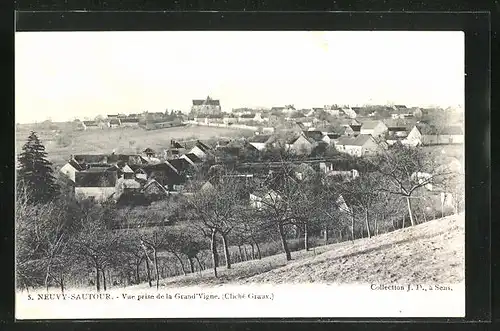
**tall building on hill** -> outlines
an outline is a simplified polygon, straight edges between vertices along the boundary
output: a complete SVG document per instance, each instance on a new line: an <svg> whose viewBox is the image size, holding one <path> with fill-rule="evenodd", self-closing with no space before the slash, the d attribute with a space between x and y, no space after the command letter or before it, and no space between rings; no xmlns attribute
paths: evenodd
<svg viewBox="0 0 500 331"><path fill-rule="evenodd" d="M192 108L191 109L191 113L194 115L204 114L205 115L217 115L221 113L221 109L220 102L219 100L212 99L209 95L206 99L202 100L193 100Z"/></svg>

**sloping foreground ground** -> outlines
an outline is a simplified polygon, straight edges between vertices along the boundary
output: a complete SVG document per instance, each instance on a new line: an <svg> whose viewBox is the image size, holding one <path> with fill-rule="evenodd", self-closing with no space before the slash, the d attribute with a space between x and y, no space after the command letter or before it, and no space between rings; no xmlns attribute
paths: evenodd
<svg viewBox="0 0 500 331"><path fill-rule="evenodd" d="M307 252L303 250L292 254L293 260L287 263L284 254L267 257L262 259L235 264L229 270L224 267L219 267L219 278L214 278L212 270L206 270L201 273L175 277L161 280L160 287L178 287L198 285L213 286L224 284L239 284L266 283L270 284L315 283L383 283L387 282L435 284L457 283L464 280L465 252L464 214L450 216L408 228L370 238L360 239L353 242L346 242L319 247ZM146 283L129 288L148 288Z"/></svg>

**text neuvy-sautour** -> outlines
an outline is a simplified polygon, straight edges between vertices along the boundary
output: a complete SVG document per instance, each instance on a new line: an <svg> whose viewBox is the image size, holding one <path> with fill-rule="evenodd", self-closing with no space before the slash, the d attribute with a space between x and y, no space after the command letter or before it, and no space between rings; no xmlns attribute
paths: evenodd
<svg viewBox="0 0 500 331"><path fill-rule="evenodd" d="M141 294L137 295L133 294L122 294L118 296L113 296L109 294L101 294L90 293L86 294L38 294L36 300L111 300L116 299L131 300L135 300L139 301L144 300L160 299L175 300L173 299L182 300L239 300L243 299L258 300L274 300L274 294L242 293L230 293L218 294L196 293L186 294L176 293L172 295L167 293L147 294ZM33 296L29 295L28 300L33 300Z"/></svg>

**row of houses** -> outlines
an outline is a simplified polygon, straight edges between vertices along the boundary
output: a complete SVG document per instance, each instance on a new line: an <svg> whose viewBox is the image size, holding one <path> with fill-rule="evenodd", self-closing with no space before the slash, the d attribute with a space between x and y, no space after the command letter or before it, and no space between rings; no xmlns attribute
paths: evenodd
<svg viewBox="0 0 500 331"><path fill-rule="evenodd" d="M140 122L139 118L120 118L116 117L116 118L112 117L107 119L99 120L91 120L77 121L77 129L83 130L102 129L108 128L129 127L139 127Z"/></svg>
<svg viewBox="0 0 500 331"><path fill-rule="evenodd" d="M204 161L196 155L203 157L206 145L199 142L189 151L168 160L161 161L153 150L148 148L143 151L143 155L116 154L82 155L72 155L68 161L60 170L73 183L75 195L80 198L92 198L98 201L102 201L111 198L118 200L122 198L123 194L141 194L152 197L169 195L181 191L190 176L190 170Z"/></svg>
<svg viewBox="0 0 500 331"><path fill-rule="evenodd" d="M364 121L360 124L357 120L352 120L348 123L345 122L328 132L303 127L298 122L299 128L303 130L300 134L292 137L284 141L284 145L286 149L299 153L310 153L313 148L320 144L324 144L333 146L339 151L347 153L354 156L361 156L374 153L380 148L386 148L397 143L413 147L423 145L446 144L462 144L464 141L464 136L462 128L458 126L452 126L437 130L431 126L418 124L411 127L398 125L387 126L383 121ZM275 147L277 138L275 134L259 134L249 139L249 143L258 150L262 151L271 146Z"/></svg>

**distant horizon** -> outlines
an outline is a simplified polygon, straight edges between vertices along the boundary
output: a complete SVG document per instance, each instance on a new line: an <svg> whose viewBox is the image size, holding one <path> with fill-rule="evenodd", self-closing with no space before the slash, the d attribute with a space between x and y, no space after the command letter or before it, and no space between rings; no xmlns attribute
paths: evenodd
<svg viewBox="0 0 500 331"><path fill-rule="evenodd" d="M101 116L107 119L107 114L97 114L91 118L87 117L62 119L63 120L54 120L50 118L43 119L38 121L24 122L16 122L16 124L38 124L43 122L48 121L55 123L65 123L72 122L75 120L88 121L95 120L96 117ZM443 109L451 108L455 110L463 109L463 105L450 105L446 106L436 105L428 105L424 106L420 105L406 105L405 106L410 109L413 108L427 109L434 108L439 108ZM255 107L248 107L243 106L239 107L235 107L230 110L222 110L222 113L230 114L232 111L232 109L244 108L253 109L270 109L273 107L279 107L281 106ZM388 104L375 103L371 104L366 103L361 105L357 104L349 105L349 107L379 106L392 106ZM127 113L123 112L117 113L108 113L113 115L121 114L125 115L136 114L142 114L146 112L153 113L156 112L143 111L139 112L133 112ZM186 112L178 109L167 109L170 111L180 111L184 114L188 115L190 111ZM300 108L294 107L298 110L303 109L311 109L314 107L308 107ZM321 108L323 106L317 106ZM399 104L393 104L396 105L401 105ZM212 98L216 100L218 99Z"/></svg>
<svg viewBox="0 0 500 331"><path fill-rule="evenodd" d="M172 109L188 113L193 99L203 99L208 96L221 101L222 110L229 113L234 108L276 107L293 103L297 109L320 107L330 104L366 105L400 104L425 108L436 106L444 108L463 106L465 93L464 64L464 36L463 32L373 31L339 31L331 32L309 31L205 31L197 32L173 31L135 32L23 32L15 34L15 89L16 123L38 123L50 119L57 123L115 113L165 112Z"/></svg>

